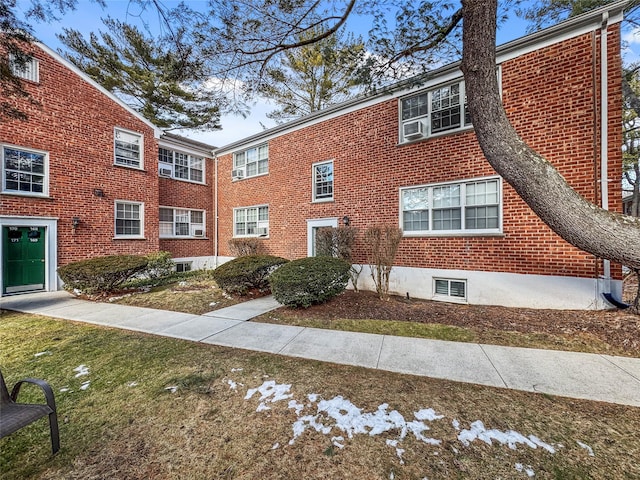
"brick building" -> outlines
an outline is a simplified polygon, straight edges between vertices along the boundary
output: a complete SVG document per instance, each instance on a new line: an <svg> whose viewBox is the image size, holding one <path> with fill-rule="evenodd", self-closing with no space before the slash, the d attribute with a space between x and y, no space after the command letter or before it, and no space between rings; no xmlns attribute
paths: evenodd
<svg viewBox="0 0 640 480"><path fill-rule="evenodd" d="M29 47L30 60L25 66L12 65L35 103L18 99L6 99L28 115L28 121L4 119L0 122L0 151L2 179L0 194L0 214L2 282L0 295L41 290L56 290L59 284L56 272L58 266L81 259L112 254L144 254L164 249L171 251L175 258L213 254L207 235L212 229L212 188L211 147L161 132L142 117L44 45L35 43ZM170 174L159 176L159 166L167 167L171 160ZM193 259L182 258L181 268L189 268Z"/></svg>
<svg viewBox="0 0 640 480"><path fill-rule="evenodd" d="M292 259L314 254L314 236L317 228L348 223L361 231L355 260L364 263L362 233L373 224L398 225L404 233L391 277L391 290L403 295L447 301L552 308L603 308L602 292L621 293L621 266L612 265L574 248L552 232L487 163L479 147L464 102L464 81L457 63L439 69L416 81L400 84L376 95L357 99L262 132L217 150L217 235L219 256L229 258L228 241L234 237L261 237L268 252ZM506 113L522 139L556 166L572 187L589 200L613 211L621 211L621 117L622 113L620 31L623 4L617 3L501 46L496 59ZM371 286L368 273L360 277Z"/></svg>

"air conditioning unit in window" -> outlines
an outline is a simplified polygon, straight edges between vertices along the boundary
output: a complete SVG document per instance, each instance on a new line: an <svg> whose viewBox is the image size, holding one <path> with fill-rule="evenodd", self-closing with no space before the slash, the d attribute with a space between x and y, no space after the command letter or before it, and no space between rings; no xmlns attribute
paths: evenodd
<svg viewBox="0 0 640 480"><path fill-rule="evenodd" d="M245 176L245 168L240 168L232 170L232 179L234 180L243 179Z"/></svg>
<svg viewBox="0 0 640 480"><path fill-rule="evenodd" d="M204 235L204 230L202 229L194 229L193 232L193 236L196 237L203 237Z"/></svg>
<svg viewBox="0 0 640 480"><path fill-rule="evenodd" d="M268 235L268 228L266 227L259 227L258 229L257 227L257 232L258 236L263 237L269 236Z"/></svg>
<svg viewBox="0 0 640 480"><path fill-rule="evenodd" d="M406 140L414 140L425 136L425 132L424 123L420 120L408 122L403 124L403 138Z"/></svg>
<svg viewBox="0 0 640 480"><path fill-rule="evenodd" d="M173 172L171 167L160 166L159 169L159 176L166 177L171 177Z"/></svg>

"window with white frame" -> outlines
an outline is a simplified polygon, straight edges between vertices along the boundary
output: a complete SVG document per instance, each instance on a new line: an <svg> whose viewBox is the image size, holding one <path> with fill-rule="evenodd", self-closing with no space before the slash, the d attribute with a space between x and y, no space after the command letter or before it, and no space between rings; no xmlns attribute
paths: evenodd
<svg viewBox="0 0 640 480"><path fill-rule="evenodd" d="M114 164L139 169L143 168L143 136L141 134L116 128L114 130Z"/></svg>
<svg viewBox="0 0 640 480"><path fill-rule="evenodd" d="M434 297L437 298L447 299L457 301L462 301L466 300L466 280L439 278L434 278Z"/></svg>
<svg viewBox="0 0 640 480"><path fill-rule="evenodd" d="M269 232L269 210L268 206L254 206L252 207L234 208L234 237L249 237L268 236Z"/></svg>
<svg viewBox="0 0 640 480"><path fill-rule="evenodd" d="M333 180L334 178L333 161L326 161L328 162L317 163L313 165L313 201L328 201L333 200Z"/></svg>
<svg viewBox="0 0 640 480"><path fill-rule="evenodd" d="M205 237L205 212L201 210L194 210L164 207L160 207L159 212L159 235L161 238L182 237Z"/></svg>
<svg viewBox="0 0 640 480"><path fill-rule="evenodd" d="M453 83L406 97L400 100L401 118L401 129L400 136L402 142L415 140L445 132L459 130L471 126L471 122L467 107L464 81L458 81Z"/></svg>
<svg viewBox="0 0 640 480"><path fill-rule="evenodd" d="M159 175L182 180L186 180L200 183L204 183L204 158L160 147L159 150Z"/></svg>
<svg viewBox="0 0 640 480"><path fill-rule="evenodd" d="M33 82L38 83L39 81L39 60L31 56L24 55L18 56L10 54L9 58L9 62L12 74L17 77Z"/></svg>
<svg viewBox="0 0 640 480"><path fill-rule="evenodd" d="M139 202L121 201L115 201L115 236L125 238L141 238L143 235L144 209L144 204Z"/></svg>
<svg viewBox="0 0 640 480"><path fill-rule="evenodd" d="M26 195L46 196L48 193L48 153L36 151L6 145L2 147L2 192L7 193L14 193Z"/></svg>
<svg viewBox="0 0 640 480"><path fill-rule="evenodd" d="M192 270L192 262L188 261L184 261L182 262L175 262L175 269L177 273L179 273L188 272Z"/></svg>
<svg viewBox="0 0 640 480"><path fill-rule="evenodd" d="M457 183L436 184L402 188L400 192L401 212L401 225L405 234L422 235L462 233L473 234L498 233L501 231L501 187L499 178L489 178L473 180Z"/></svg>
<svg viewBox="0 0 640 480"><path fill-rule="evenodd" d="M232 175L233 179L240 179L264 174L268 173L268 144L264 144L259 146L248 149L241 152L234 153L233 168Z"/></svg>

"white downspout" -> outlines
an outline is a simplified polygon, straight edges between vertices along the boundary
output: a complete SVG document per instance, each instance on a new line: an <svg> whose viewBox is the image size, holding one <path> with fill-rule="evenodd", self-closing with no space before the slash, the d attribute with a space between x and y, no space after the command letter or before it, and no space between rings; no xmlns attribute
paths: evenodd
<svg viewBox="0 0 640 480"><path fill-rule="evenodd" d="M600 41L601 67L601 133L601 170L600 174L601 194L601 205L604 210L609 210L608 193L608 88L608 35L609 13L604 11L602 18ZM604 293L611 293L611 270L610 261L605 259L603 262L603 267Z"/></svg>
<svg viewBox="0 0 640 480"><path fill-rule="evenodd" d="M218 256L219 258L218 245L218 157L214 154L214 160L215 164L214 173L214 269L218 267Z"/></svg>

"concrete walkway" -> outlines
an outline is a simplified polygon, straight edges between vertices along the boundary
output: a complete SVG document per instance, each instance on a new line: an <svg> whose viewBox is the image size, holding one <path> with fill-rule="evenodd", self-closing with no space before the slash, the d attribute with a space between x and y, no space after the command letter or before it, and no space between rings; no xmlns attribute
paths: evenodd
<svg viewBox="0 0 640 480"><path fill-rule="evenodd" d="M519 390L615 403L640 407L640 358L508 347L327 330L292 326L247 322L251 318L279 307L278 303L269 296L200 315L189 314L80 300L62 291L13 296L0 298L0 308L24 312L218 345L396 372Z"/></svg>

